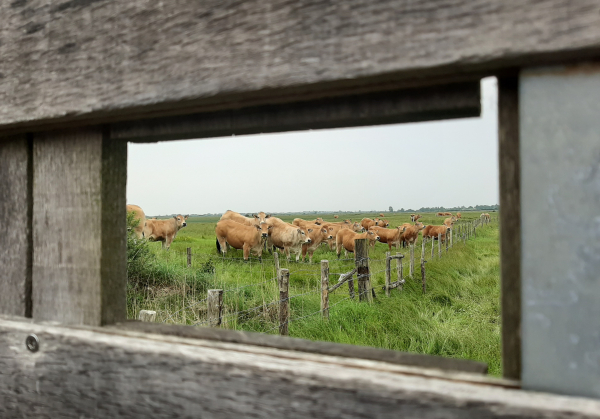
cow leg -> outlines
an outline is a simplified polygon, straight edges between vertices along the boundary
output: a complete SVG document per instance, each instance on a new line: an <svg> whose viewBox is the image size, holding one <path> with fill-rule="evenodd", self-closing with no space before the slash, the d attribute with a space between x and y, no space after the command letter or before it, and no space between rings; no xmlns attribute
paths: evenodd
<svg viewBox="0 0 600 419"><path fill-rule="evenodd" d="M245 262L247 262L249 258L250 250L249 246L246 244L244 244L243 247L243 257Z"/></svg>

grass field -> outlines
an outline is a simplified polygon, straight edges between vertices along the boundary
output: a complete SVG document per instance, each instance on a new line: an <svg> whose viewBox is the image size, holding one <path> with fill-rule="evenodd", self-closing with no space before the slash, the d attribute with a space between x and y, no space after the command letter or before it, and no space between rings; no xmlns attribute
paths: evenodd
<svg viewBox="0 0 600 419"><path fill-rule="evenodd" d="M281 267L290 270L290 336L310 339L354 344L488 362L490 374L500 376L499 251L497 213L492 213L492 224L477 229L477 236L464 243L458 242L440 258L431 256L431 242L426 249L427 294L422 295L420 269L421 237L415 249L415 277L408 278L408 249L400 249L405 256L403 270L407 280L402 292L393 289L390 298L383 291L387 245L378 243L369 253L372 282L378 296L371 305L348 298L348 286L343 286L330 295L330 320L325 322L320 315L320 259L330 260L330 284L336 283L339 275L353 269L354 261L349 258L339 260L324 244L315 252L313 264L288 262L280 255ZM160 243L148 243L149 254L142 267L132 268L128 289L128 316L135 319L141 309L156 310L158 322L206 326L206 290L215 288L224 289L224 308L223 327L234 329L277 334L279 293L275 279L276 274L272 254L263 254L262 264L255 257L245 264L241 251L229 251L226 260L216 253L214 227L218 217L193 217L188 219L188 226L181 230L169 251L162 251ZM392 227L409 221L409 214L394 214L385 217ZM426 224L441 224L442 219L425 213L422 221ZM379 214L349 214L342 217L358 221L366 216L372 218ZM187 268L186 250L189 246L193 250L192 268ZM467 221L478 218L479 214L465 212L462 219ZM321 214L323 219L333 221L333 215ZM296 216L280 216L287 222Z"/></svg>

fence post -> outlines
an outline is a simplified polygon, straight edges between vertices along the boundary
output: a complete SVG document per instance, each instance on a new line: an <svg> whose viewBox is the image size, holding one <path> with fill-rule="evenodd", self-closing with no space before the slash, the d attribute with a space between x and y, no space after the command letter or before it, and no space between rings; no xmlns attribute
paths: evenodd
<svg viewBox="0 0 600 419"><path fill-rule="evenodd" d="M434 254L435 240L434 236L431 236L432 243L431 250L431 256L432 260L434 258Z"/></svg>
<svg viewBox="0 0 600 419"><path fill-rule="evenodd" d="M280 274L278 279L279 283L280 298L279 311L279 334L287 336L288 334L289 310L289 269L281 269Z"/></svg>
<svg viewBox="0 0 600 419"><path fill-rule="evenodd" d="M223 289L212 289L208 291L207 301L209 324L212 327L221 325L222 316L223 298Z"/></svg>
<svg viewBox="0 0 600 419"><path fill-rule="evenodd" d="M154 322L156 317L156 311L146 310L141 310L139 313L139 320L145 322Z"/></svg>
<svg viewBox="0 0 600 419"><path fill-rule="evenodd" d="M453 244L453 240L454 228L451 228L450 231L450 238L449 236L450 244L450 248L452 248Z"/></svg>
<svg viewBox="0 0 600 419"><path fill-rule="evenodd" d="M273 251L274 263L276 270L276 282L279 283L280 273L280 267L278 255L278 253L275 249L275 251Z"/></svg>
<svg viewBox="0 0 600 419"><path fill-rule="evenodd" d="M396 255L398 257L397 262L397 281L402 281L403 279L403 274L402 261L404 256L399 252L397 252ZM403 285L399 285L397 288L400 293L403 289Z"/></svg>
<svg viewBox="0 0 600 419"><path fill-rule="evenodd" d="M386 252L386 261L385 282L385 288L386 296L390 298L391 288L391 252L387 251L389 252Z"/></svg>
<svg viewBox="0 0 600 419"><path fill-rule="evenodd" d="M348 282L349 296L352 299L356 298L355 297L355 287L354 282L353 275L351 275L347 282Z"/></svg>
<svg viewBox="0 0 600 419"><path fill-rule="evenodd" d="M192 264L192 256L191 247L188 247L187 250L187 267L190 268L191 268Z"/></svg>
<svg viewBox="0 0 600 419"><path fill-rule="evenodd" d="M441 243L442 233L438 233L438 255L440 259L442 255L442 250Z"/></svg>
<svg viewBox="0 0 600 419"><path fill-rule="evenodd" d="M325 319L329 319L329 299L328 295L329 283L329 264L328 260L322 260L321 263L321 307L322 317Z"/></svg>
<svg viewBox="0 0 600 419"><path fill-rule="evenodd" d="M413 277L414 273L414 244L409 244L410 252L410 258L409 273L411 278Z"/></svg>
<svg viewBox="0 0 600 419"><path fill-rule="evenodd" d="M360 301L366 300L368 302L372 302L373 298L371 287L368 256L368 239L355 239L355 265L357 269L359 300Z"/></svg>
<svg viewBox="0 0 600 419"><path fill-rule="evenodd" d="M476 221L473 229L473 237L476 238L476 233L477 223Z"/></svg>
<svg viewBox="0 0 600 419"><path fill-rule="evenodd" d="M425 265L426 261L422 261L421 266L422 285L422 293L425 294L426 292L426 282Z"/></svg>
<svg viewBox="0 0 600 419"><path fill-rule="evenodd" d="M422 241L422 245L421 260L421 264L425 258L424 253L425 255L426 245L426 238L427 237L423 236Z"/></svg>

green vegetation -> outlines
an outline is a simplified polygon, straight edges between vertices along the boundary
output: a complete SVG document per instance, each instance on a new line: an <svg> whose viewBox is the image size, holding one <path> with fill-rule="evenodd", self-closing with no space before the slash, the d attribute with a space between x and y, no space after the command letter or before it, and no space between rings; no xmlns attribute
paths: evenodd
<svg viewBox="0 0 600 419"><path fill-rule="evenodd" d="M330 295L330 321L323 321L320 314L320 259L330 260L330 284L337 282L339 275L353 269L352 254L338 261L336 255L323 245L315 252L313 264L290 262L281 257L281 267L290 269L290 336L311 339L346 343L483 361L488 363L491 374L500 376L499 256L498 232L496 214L492 214L492 224L478 228L476 237L464 243L458 242L439 260L435 244L435 258L431 259L431 242L426 249L427 294L422 295L420 270L421 238L415 250L415 277L408 278L409 249L400 249L404 255L403 270L407 280L402 292L393 289L389 299L383 292L386 244L377 244L370 254L371 280L378 296L372 305L348 299L348 287L344 285ZM262 264L255 257L245 264L241 251L230 251L225 259L216 253L214 226L219 217L189 217L187 228L181 229L169 252L163 251L159 243L136 242L128 247L129 265L128 316L135 319L140 309L156 310L158 322L206 325L206 290L214 288L225 289L223 327L240 330L277 333L278 291L272 254L263 254ZM409 221L408 214L393 213L388 219L392 227ZM426 213L421 220L426 224L441 224L442 218ZM192 268L187 268L186 250L189 246L193 250ZM463 221L478 218L479 212L463 213ZM369 214L339 216L358 221ZM290 222L295 216L289 214L280 218ZM324 215L324 219L333 221L333 215ZM132 252L135 244L144 250ZM395 273L395 261L391 269Z"/></svg>

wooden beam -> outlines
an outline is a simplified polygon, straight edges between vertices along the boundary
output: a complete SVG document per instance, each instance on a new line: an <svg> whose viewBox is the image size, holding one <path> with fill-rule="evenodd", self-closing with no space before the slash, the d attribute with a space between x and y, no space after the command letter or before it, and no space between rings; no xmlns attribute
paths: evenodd
<svg viewBox="0 0 600 419"><path fill-rule="evenodd" d="M68 122L87 124L175 114L186 114L290 102L428 84L434 81L471 80L517 66L552 63L596 57L600 54L600 3L596 0L525 0L514 2L491 0L382 0L378 1L350 0L342 2L278 0L250 0L242 2L184 0L149 3L145 0L58 1L0 1L3 29L0 41L1 68L0 103L11 103L0 109L0 129L32 130Z"/></svg>
<svg viewBox="0 0 600 419"><path fill-rule="evenodd" d="M53 320L68 324L102 325L124 320L126 315L126 253L125 196L127 148L125 142L109 140L107 134L98 127L78 130L51 132L35 136L33 147L34 168L33 173L33 318L40 320Z"/></svg>
<svg viewBox="0 0 600 419"><path fill-rule="evenodd" d="M208 415L217 418L243 417L344 418L377 417L428 418L450 417L473 418L600 418L600 401L517 390L504 387L501 380L484 379L469 374L420 369L377 362L226 343L121 331L114 328L77 328L2 319L0 323L0 372L5 377L18 377L18 380L0 380L0 416L71 417L149 417L158 418ZM29 334L37 335L39 346L38 352L29 352L24 343Z"/></svg>
<svg viewBox="0 0 600 419"><path fill-rule="evenodd" d="M31 218L32 212L31 143L25 134L0 139L0 314L7 314L31 317L31 274L32 252Z"/></svg>
<svg viewBox="0 0 600 419"><path fill-rule="evenodd" d="M118 123L111 125L111 138L140 142L145 142L226 136L311 129L318 129L375 125L480 116L480 90L479 81L470 82L420 88L405 89L277 105L271 105L181 116L165 117Z"/></svg>
<svg viewBox="0 0 600 419"><path fill-rule="evenodd" d="M521 244L521 192L519 137L519 83L518 76L498 78L499 160L500 177L499 181L500 199L500 241L501 275L502 356L503 376L507 378L520 380L521 376Z"/></svg>

